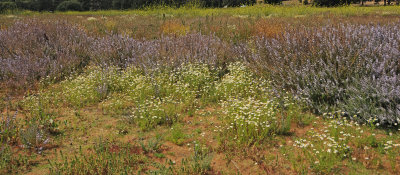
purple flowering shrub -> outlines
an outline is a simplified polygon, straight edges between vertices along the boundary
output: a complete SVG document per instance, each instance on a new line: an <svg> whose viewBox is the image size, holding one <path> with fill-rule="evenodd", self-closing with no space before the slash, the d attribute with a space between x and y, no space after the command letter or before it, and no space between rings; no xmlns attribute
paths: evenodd
<svg viewBox="0 0 400 175"><path fill-rule="evenodd" d="M141 68L146 74L157 68L175 68L185 63L199 63L206 64L211 67L222 67L218 73L219 78L228 72L225 65L233 60L245 62L258 74L267 76L274 86L277 92L291 91L295 97L305 100L316 113L324 113L341 111L343 115L361 122L370 121L371 118L377 119L381 124L399 124L400 108L400 50L400 25L395 23L391 24L371 24L365 25L344 23L327 25L320 27L288 27L282 36L273 38L263 37L257 37L244 41L230 43L222 40L215 36L192 33L182 36L164 36L155 39L139 40L123 35L109 33L101 37L89 37L87 33L79 27L63 21L54 21L24 20L17 22L8 28L0 30L0 82L17 86L28 87L36 82L44 79L56 82L75 72L81 72L87 65L91 64L105 70L111 67L125 68L132 67Z"/></svg>
<svg viewBox="0 0 400 175"><path fill-rule="evenodd" d="M300 28L295 31L288 31L282 39L256 38L254 43L238 46L238 54L244 59L250 62L252 66L272 79L277 89L285 88L292 91L297 98L305 99L312 108L318 113L332 112L340 110L343 115L361 122L371 121L371 118L376 119L382 124L399 124L400 110L400 45L400 25L396 24L380 25L360 25L343 24L336 26L327 26L319 28Z"/></svg>
<svg viewBox="0 0 400 175"><path fill-rule="evenodd" d="M98 65L111 65L123 68L131 66L135 66L146 69L150 69L162 66L171 66L176 67L184 63L194 62L199 63L203 63L211 65L215 65L220 64L234 57L230 45L214 36L209 36L198 34L190 34L179 37L164 36L159 39L142 41L133 39L124 35L109 34L108 36L95 40L92 46L91 57L93 62Z"/></svg>
<svg viewBox="0 0 400 175"><path fill-rule="evenodd" d="M41 79L46 78L54 80L60 80L71 72L85 67L88 63L87 47L90 45L91 38L88 37L85 32L77 27L62 21L49 21L26 20L22 21L18 21L13 25L6 29L0 31L0 81L4 81L14 86L28 87Z"/></svg>

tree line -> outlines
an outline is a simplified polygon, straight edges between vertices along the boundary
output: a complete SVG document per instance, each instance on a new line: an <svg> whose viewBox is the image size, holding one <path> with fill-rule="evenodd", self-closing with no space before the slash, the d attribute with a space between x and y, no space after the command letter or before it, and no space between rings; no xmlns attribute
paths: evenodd
<svg viewBox="0 0 400 175"><path fill-rule="evenodd" d="M244 5L251 5L257 2L254 0L0 0L0 5L11 10L14 9L23 9L37 11L53 11L60 10L58 11L71 10L81 10L85 11L90 10L107 10L114 9L118 10L131 9L140 9L145 7L154 6L158 6L162 5L165 6L180 7L188 3L195 4L204 7L222 7L227 6L232 7ZM279 0L266 0L267 4Z"/></svg>
<svg viewBox="0 0 400 175"><path fill-rule="evenodd" d="M68 11L66 10L77 11L102 10L108 10L113 9L117 10L132 9L139 9L151 6L159 6L161 5L165 6L180 7L189 3L194 4L198 6L211 8L230 7L234 7L244 5L252 5L256 3L256 0L0 0L0 12L8 10L21 9L36 11ZM305 4L311 3L317 6L329 6L346 5L352 3L359 3L364 4L364 2L372 0L303 0L298 0ZM280 4L284 0L263 0L264 3L273 4ZM385 5L390 4L394 1L399 5L400 0L383 0ZM374 0L372 1L378 2L382 0Z"/></svg>
<svg viewBox="0 0 400 175"><path fill-rule="evenodd" d="M394 3L397 5L399 5L400 4L400 0L313 0L313 5L320 6L335 6L342 5L359 4L364 5L365 2L369 2L374 1L372 2L378 3L382 1L383 1L384 5L389 5L393 3ZM306 4L310 2L307 0L300 0L298 1L302 2Z"/></svg>

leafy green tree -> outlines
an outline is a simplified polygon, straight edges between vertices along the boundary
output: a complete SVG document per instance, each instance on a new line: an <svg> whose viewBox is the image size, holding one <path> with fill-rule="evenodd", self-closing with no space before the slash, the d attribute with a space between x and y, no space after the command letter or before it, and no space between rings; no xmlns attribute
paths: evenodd
<svg viewBox="0 0 400 175"><path fill-rule="evenodd" d="M131 4L130 0L113 0L112 3L113 9L118 9L122 10L123 9L127 9L131 8Z"/></svg>
<svg viewBox="0 0 400 175"><path fill-rule="evenodd" d="M61 3L57 6L57 10L60 11L78 11L82 10L82 8L80 3L76 1L65 1Z"/></svg>
<svg viewBox="0 0 400 175"><path fill-rule="evenodd" d="M15 2L0 2L0 13L2 13L9 10L13 10L17 9L17 6Z"/></svg>
<svg viewBox="0 0 400 175"><path fill-rule="evenodd" d="M281 4L282 2L282 0L265 0L265 3L272 4Z"/></svg>
<svg viewBox="0 0 400 175"><path fill-rule="evenodd" d="M313 3L316 6L324 6L328 7L337 6L347 4L351 3L350 2L350 0L314 0Z"/></svg>
<svg viewBox="0 0 400 175"><path fill-rule="evenodd" d="M83 11L84 10L104 10L111 9L113 4L112 0L79 0L80 4L81 3Z"/></svg>

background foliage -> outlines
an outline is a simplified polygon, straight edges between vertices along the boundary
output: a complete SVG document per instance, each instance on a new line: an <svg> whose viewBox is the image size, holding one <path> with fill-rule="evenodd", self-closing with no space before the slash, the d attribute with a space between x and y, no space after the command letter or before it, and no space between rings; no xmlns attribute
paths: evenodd
<svg viewBox="0 0 400 175"><path fill-rule="evenodd" d="M228 7L236 7L244 5L252 5L256 3L256 0L154 0L150 1L146 0L0 0L0 12L6 10L23 9L37 11L78 11L83 10L87 11L92 10L108 10L113 9L117 10L132 9L141 9L156 6L182 7L183 6L211 7L215 8ZM303 1L299 1L305 4L310 4L317 6L329 6L348 5L351 3L363 3L368 1L364 0L323 0ZM281 4L283 0L264 0L263 2L267 4ZM385 2L383 4L390 4L391 1ZM380 0L375 0L375 2L379 2ZM395 4L399 4L398 0Z"/></svg>

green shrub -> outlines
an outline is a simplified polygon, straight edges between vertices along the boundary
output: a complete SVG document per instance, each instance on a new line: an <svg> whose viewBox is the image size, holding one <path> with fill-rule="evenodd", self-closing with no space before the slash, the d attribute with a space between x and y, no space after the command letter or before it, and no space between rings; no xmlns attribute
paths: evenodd
<svg viewBox="0 0 400 175"><path fill-rule="evenodd" d="M223 104L223 108L226 109L224 112L226 114L225 119L226 126L223 127L222 134L228 138L233 138L234 141L240 144L250 145L261 142L265 139L271 136L279 130L281 123L279 123L281 120L277 118L276 112L277 113L275 101L271 100L262 101L254 99L253 96L245 99L231 99Z"/></svg>
<svg viewBox="0 0 400 175"><path fill-rule="evenodd" d="M203 64L182 64L179 68L174 71L175 76L178 83L173 83L176 92L180 93L186 102L193 102L195 98L200 99L204 102L216 102L215 95L215 82L218 78L214 71L210 69L207 65Z"/></svg>
<svg viewBox="0 0 400 175"><path fill-rule="evenodd" d="M40 154L43 150L46 145L50 142L50 140L47 134L44 130L40 128L40 125L36 123L32 123L27 126L27 128L20 131L20 138L21 142L25 148L30 149Z"/></svg>
<svg viewBox="0 0 400 175"><path fill-rule="evenodd" d="M11 11L17 9L17 6L15 2L0 2L0 13L3 13L10 10Z"/></svg>
<svg viewBox="0 0 400 175"><path fill-rule="evenodd" d="M314 5L319 6L328 6L326 7L337 6L347 4L348 1L342 0L314 0L313 3Z"/></svg>
<svg viewBox="0 0 400 175"><path fill-rule="evenodd" d="M80 150L80 152L73 157L70 157L60 152L61 156L61 162L53 161L49 161L50 169L50 174L74 174L78 175L82 174L135 174L140 165L144 164L147 161L145 156L141 154L136 154L135 151L139 149L138 147L130 144L123 144L113 143L101 140L93 147L92 151L87 153ZM56 160L58 160L56 156Z"/></svg>
<svg viewBox="0 0 400 175"><path fill-rule="evenodd" d="M81 107L92 104L97 103L107 98L110 92L114 91L117 83L116 82L118 78L119 74L117 70L113 69L114 68L103 69L96 67L91 67L85 72L79 76L74 79L72 78L61 83L63 95L66 102L70 105L74 107Z"/></svg>
<svg viewBox="0 0 400 175"><path fill-rule="evenodd" d="M307 160L310 164L310 168L317 174L330 174L335 172L341 166L342 160L350 157L351 153L351 147L349 146L350 140L361 133L350 133L353 132L358 132L348 128L348 126L352 126L354 123L349 122L344 119L336 119L330 121L327 125L323 131L313 129L308 132L306 138L299 138L294 141L293 146L301 149Z"/></svg>
<svg viewBox="0 0 400 175"><path fill-rule="evenodd" d="M56 92L42 92L42 91L37 94L26 96L21 102L21 106L23 110L27 115L26 122L32 123L36 123L41 126L41 130L42 129L50 134L55 135L60 134L58 126L58 122L55 114L58 112L53 109L58 107L59 97L60 93Z"/></svg>
<svg viewBox="0 0 400 175"><path fill-rule="evenodd" d="M200 1L204 7L222 7L227 6L232 7L244 5L250 5L255 4L256 1L254 0L217 0L219 1L213 0L200 0Z"/></svg>
<svg viewBox="0 0 400 175"><path fill-rule="evenodd" d="M141 147L144 153L161 153L161 148L163 144L163 137L160 135L156 135L155 137L148 140L147 139L147 143L144 142L142 138L140 138L139 144Z"/></svg>
<svg viewBox="0 0 400 175"><path fill-rule="evenodd" d="M265 0L265 3L272 4L281 4L283 0Z"/></svg>
<svg viewBox="0 0 400 175"><path fill-rule="evenodd" d="M18 174L17 172L21 171L21 170L25 169L25 170L30 168L31 164L28 160L32 158L32 156L25 155L19 154L17 156L10 146L6 144L0 143L0 174Z"/></svg>
<svg viewBox="0 0 400 175"><path fill-rule="evenodd" d="M170 126L176 122L178 122L180 119L178 111L180 111L182 107L179 106L178 103L173 101L169 99L165 99L165 101L155 100L147 100L141 104L137 104L137 106L134 110L132 115L128 117L129 121L137 125L143 130L149 130L154 128L159 125L166 125Z"/></svg>
<svg viewBox="0 0 400 175"><path fill-rule="evenodd" d="M247 66L240 62L236 62L228 65L228 69L229 73L224 76L218 84L216 84L216 94L220 100L226 100L231 97L240 98L246 98L250 96L261 97L269 93L268 84L270 83L264 79L259 78L253 73L251 71Z"/></svg>
<svg viewBox="0 0 400 175"><path fill-rule="evenodd" d="M174 173L178 174L209 174L209 171L212 169L211 164L213 157L210 150L202 145L195 142L194 145L194 153L190 158L182 160L182 167L179 171Z"/></svg>
<svg viewBox="0 0 400 175"><path fill-rule="evenodd" d="M57 11L81 11L82 9L82 7L80 3L75 1L65 1L61 3L57 6Z"/></svg>
<svg viewBox="0 0 400 175"><path fill-rule="evenodd" d="M19 129L16 122L16 118L17 112L13 115L6 114L5 118L4 116L0 114L1 117L0 122L0 142L3 143L15 143L18 136L18 131Z"/></svg>
<svg viewBox="0 0 400 175"><path fill-rule="evenodd" d="M132 99L128 97L123 94L113 94L113 95L109 97L104 101L103 100L102 105L103 111L107 114L117 116L126 115L130 113L130 109L133 103L132 104Z"/></svg>
<svg viewBox="0 0 400 175"><path fill-rule="evenodd" d="M178 124L176 124L171 127L171 131L170 132L171 134L167 139L177 145L182 146L184 143L187 136L187 135L183 132L182 125Z"/></svg>

